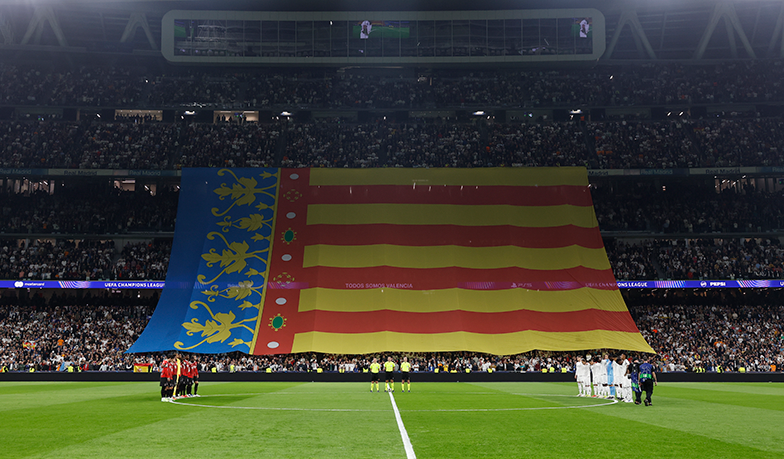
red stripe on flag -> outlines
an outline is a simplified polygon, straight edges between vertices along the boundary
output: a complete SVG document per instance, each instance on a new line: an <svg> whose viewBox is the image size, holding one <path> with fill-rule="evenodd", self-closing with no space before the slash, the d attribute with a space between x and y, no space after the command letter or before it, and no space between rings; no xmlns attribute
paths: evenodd
<svg viewBox="0 0 784 459"><path fill-rule="evenodd" d="M413 246L431 246L450 245L470 247L480 247L513 246L531 248L557 248L575 245L587 248L598 249L604 247L600 234L596 228L584 228L571 225L555 227L533 228L510 226L485 226L479 227L451 225L405 225L383 224L351 225L333 225L320 224L306 226L302 233L309 246L319 244L349 246L383 244Z"/></svg>
<svg viewBox="0 0 784 459"><path fill-rule="evenodd" d="M269 260L270 264L268 282L278 282L285 281L289 275L300 279L305 245L304 237L295 234L303 231L306 226L307 207L308 203L304 196L310 188L309 183L310 169L280 169L280 181L278 198L276 204L275 232L272 236L272 249ZM291 352L295 329L284 322L282 328L274 329L274 319L279 315L287 321L298 323L299 290L273 290L265 289L265 299L260 321L253 354L279 353L283 354ZM293 219L285 218L290 211L298 217ZM286 239L288 231L296 236Z"/></svg>
<svg viewBox="0 0 784 459"><path fill-rule="evenodd" d="M553 206L558 205L593 206L589 187L571 185L549 186L448 186L444 185L436 186L419 185L417 186L387 185L310 186L308 200L309 204L365 204L378 203L401 204L444 204L467 205Z"/></svg>
<svg viewBox="0 0 784 459"><path fill-rule="evenodd" d="M304 326L300 328L294 324L290 325L299 332L314 331L328 333L372 333L386 331L401 333L424 334L448 333L461 331L489 335L510 333L528 330L547 332L575 332L599 330L638 333L639 331L628 312L605 311L589 309L580 311L555 313L524 310L505 312L484 313L461 311L450 311L427 313L420 313L393 311L351 312L311 311L299 313L295 320Z"/></svg>

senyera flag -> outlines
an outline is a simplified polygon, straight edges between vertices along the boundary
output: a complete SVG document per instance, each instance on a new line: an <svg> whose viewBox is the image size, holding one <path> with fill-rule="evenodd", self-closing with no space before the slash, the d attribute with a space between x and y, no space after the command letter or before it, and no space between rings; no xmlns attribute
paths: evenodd
<svg viewBox="0 0 784 459"><path fill-rule="evenodd" d="M205 353L239 351L256 354L315 352L357 354L385 351L472 351L506 355L537 349L562 351L605 348L652 352L633 322L615 282L600 235L584 168L402 169L185 169L183 174L174 244L165 289L149 325L129 353L176 349Z"/></svg>

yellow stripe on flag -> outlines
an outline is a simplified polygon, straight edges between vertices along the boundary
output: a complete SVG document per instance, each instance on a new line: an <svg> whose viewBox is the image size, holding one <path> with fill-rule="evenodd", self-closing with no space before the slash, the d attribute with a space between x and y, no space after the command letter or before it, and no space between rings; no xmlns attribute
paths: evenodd
<svg viewBox="0 0 784 459"><path fill-rule="evenodd" d="M314 351L343 354L364 354L387 351L406 352L461 351L466 349L499 355L510 355L540 349L559 351L571 351L593 349L620 349L652 353L652 349L639 333L600 330L579 332L545 332L528 330L513 333L490 335L465 332L440 333L436 334L417 334L390 332L339 334L319 332L308 332L295 335L291 353Z"/></svg>
<svg viewBox="0 0 784 459"><path fill-rule="evenodd" d="M308 206L307 217L307 225L322 224L345 225L374 224L423 225L494 226L504 225L539 228L572 225L585 228L594 228L598 226L593 207L587 206L560 205L556 206L466 205L432 204L318 204Z"/></svg>
<svg viewBox="0 0 784 459"><path fill-rule="evenodd" d="M587 173L585 167L561 167L557 168L485 168L463 169L441 168L417 169L337 169L315 168L310 170L310 186L330 185L397 185L436 186L440 185L463 186L552 186L565 185L588 186Z"/></svg>
<svg viewBox="0 0 784 459"><path fill-rule="evenodd" d="M387 288L348 290L313 288L300 291L299 312L314 310L344 312L364 312L384 310L425 313L440 312L459 310L473 312L491 313L524 310L543 312L569 312L590 309L609 311L627 311L619 290L602 290L587 288L571 290L544 291L528 290L519 288L503 290L470 290L458 289L424 290L426 291Z"/></svg>
<svg viewBox="0 0 784 459"><path fill-rule="evenodd" d="M536 270L562 270L581 266L598 270L611 269L604 248L594 249L576 246L543 249L512 246L486 247L436 246L400 246L384 244L358 246L312 245L304 248L303 267L321 266L326 267L357 268L383 266L426 269L431 268L458 267L477 269L489 269L515 267Z"/></svg>

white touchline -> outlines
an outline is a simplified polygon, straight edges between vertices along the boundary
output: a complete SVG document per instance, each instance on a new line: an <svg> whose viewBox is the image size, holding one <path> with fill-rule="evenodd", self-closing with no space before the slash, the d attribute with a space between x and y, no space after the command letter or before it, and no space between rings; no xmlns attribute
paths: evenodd
<svg viewBox="0 0 784 459"><path fill-rule="evenodd" d="M412 445L404 425L393 395L391 391L389 395L392 405L397 423L402 439L407 458L408 459L417 459Z"/></svg>

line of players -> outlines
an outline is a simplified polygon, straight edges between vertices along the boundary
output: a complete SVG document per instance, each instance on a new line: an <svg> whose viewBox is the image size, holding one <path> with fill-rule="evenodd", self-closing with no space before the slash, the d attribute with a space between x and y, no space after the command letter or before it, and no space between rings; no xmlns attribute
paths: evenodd
<svg viewBox="0 0 784 459"><path fill-rule="evenodd" d="M180 354L177 354L172 357L165 359L161 365L160 383L161 389L161 402L168 402L179 398L194 397L199 397L198 393L199 378L198 357L194 356L189 360L184 360Z"/></svg>
<svg viewBox="0 0 784 459"><path fill-rule="evenodd" d="M394 392L394 371L397 366L392 357L388 357L387 361L383 363L386 387L385 392ZM405 356L399 366L401 377L401 392L406 392L406 383L407 385L407 391L411 392L410 374L411 370L411 364ZM375 386L375 392L380 392L379 387L379 375L382 365L379 363L377 358L373 358L372 362L369 367L371 375L371 386L370 390L372 393Z"/></svg>
<svg viewBox="0 0 784 459"><path fill-rule="evenodd" d="M639 391L639 385L636 379L635 364L622 353L615 359L611 359L606 353L601 361L597 359L592 361L590 354L585 357L579 356L575 367L575 378L578 384L579 397L590 397L610 399L619 399L626 403L640 403L635 400L634 393Z"/></svg>

